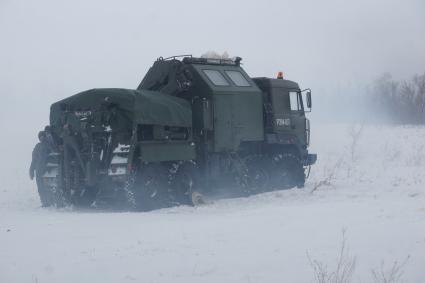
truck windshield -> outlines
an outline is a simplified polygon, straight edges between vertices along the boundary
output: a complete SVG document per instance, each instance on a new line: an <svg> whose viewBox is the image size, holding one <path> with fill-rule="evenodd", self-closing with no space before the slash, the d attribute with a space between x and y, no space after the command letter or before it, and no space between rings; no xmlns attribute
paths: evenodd
<svg viewBox="0 0 425 283"><path fill-rule="evenodd" d="M303 110L303 107L302 100L300 92L296 91L289 91L290 105L290 109L293 111L299 111Z"/></svg>

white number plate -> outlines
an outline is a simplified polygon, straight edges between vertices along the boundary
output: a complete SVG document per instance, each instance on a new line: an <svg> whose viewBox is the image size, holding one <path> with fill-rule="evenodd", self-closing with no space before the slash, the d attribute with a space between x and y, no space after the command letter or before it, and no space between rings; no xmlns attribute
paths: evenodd
<svg viewBox="0 0 425 283"><path fill-rule="evenodd" d="M279 126L290 126L291 122L289 118L287 119L282 119L278 118L280 119L276 119L276 125Z"/></svg>

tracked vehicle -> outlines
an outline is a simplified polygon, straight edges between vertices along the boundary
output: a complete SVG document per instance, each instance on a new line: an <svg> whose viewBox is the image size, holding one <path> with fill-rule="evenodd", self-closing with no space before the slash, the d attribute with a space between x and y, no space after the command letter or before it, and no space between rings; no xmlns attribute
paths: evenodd
<svg viewBox="0 0 425 283"><path fill-rule="evenodd" d="M234 60L222 59L197 58L190 56L177 56L165 59L160 58L154 63L136 89L94 89L82 92L57 102L51 106L50 117L51 134L57 146L50 155L44 180L59 204L89 205L147 210L179 204L189 204L198 201L197 196L219 193L231 196L247 195L266 191L304 186L306 169L316 161L316 155L308 153L310 134L309 120L305 116L306 110L311 108L311 90L300 90L297 83L281 78L252 78L241 68L239 56Z"/></svg>

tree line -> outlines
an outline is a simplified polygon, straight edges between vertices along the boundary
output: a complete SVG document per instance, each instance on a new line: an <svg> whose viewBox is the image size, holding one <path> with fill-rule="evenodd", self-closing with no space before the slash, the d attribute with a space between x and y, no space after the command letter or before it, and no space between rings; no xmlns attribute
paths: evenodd
<svg viewBox="0 0 425 283"><path fill-rule="evenodd" d="M372 101L370 104L372 111L376 111L385 115L391 122L399 124L425 124L425 73L420 75L415 75L409 80L400 81L393 79L392 75L388 73L385 73L372 84L370 97Z"/></svg>

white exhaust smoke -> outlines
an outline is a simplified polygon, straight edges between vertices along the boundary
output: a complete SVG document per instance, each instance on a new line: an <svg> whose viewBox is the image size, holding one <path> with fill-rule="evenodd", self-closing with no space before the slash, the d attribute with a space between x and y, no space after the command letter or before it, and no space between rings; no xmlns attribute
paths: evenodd
<svg viewBox="0 0 425 283"><path fill-rule="evenodd" d="M201 55L201 58L216 59L230 59L228 54L227 51L225 51L221 54L215 51L208 51Z"/></svg>

